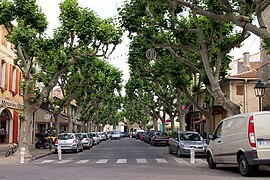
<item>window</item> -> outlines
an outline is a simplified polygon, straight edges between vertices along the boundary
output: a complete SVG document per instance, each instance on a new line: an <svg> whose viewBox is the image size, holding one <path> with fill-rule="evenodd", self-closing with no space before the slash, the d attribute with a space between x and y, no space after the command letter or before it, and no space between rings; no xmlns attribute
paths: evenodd
<svg viewBox="0 0 270 180"><path fill-rule="evenodd" d="M12 74L12 90L11 88L12 92L16 92L16 83L17 79L16 75L17 75L16 71L16 67L13 67Z"/></svg>
<svg viewBox="0 0 270 180"><path fill-rule="evenodd" d="M236 94L239 95L244 95L244 85L237 85L236 88Z"/></svg>
<svg viewBox="0 0 270 180"><path fill-rule="evenodd" d="M221 133L223 122L221 122L216 129L214 135L217 137L215 138L220 138L221 137Z"/></svg>
<svg viewBox="0 0 270 180"><path fill-rule="evenodd" d="M5 84L6 86L6 65L5 61L2 61L1 66L2 67L1 70L1 75L0 84L1 82L0 87L5 88L6 88Z"/></svg>

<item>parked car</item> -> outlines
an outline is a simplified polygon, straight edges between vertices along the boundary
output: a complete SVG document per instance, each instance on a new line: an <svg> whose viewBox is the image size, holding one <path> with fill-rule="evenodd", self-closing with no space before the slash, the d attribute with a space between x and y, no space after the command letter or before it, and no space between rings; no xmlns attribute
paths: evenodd
<svg viewBox="0 0 270 180"><path fill-rule="evenodd" d="M83 147L86 149L90 149L93 145L93 140L91 136L90 136L86 133L78 133L78 135L81 140L83 144Z"/></svg>
<svg viewBox="0 0 270 180"><path fill-rule="evenodd" d="M141 140L141 136L144 131L145 130L137 130L135 138Z"/></svg>
<svg viewBox="0 0 270 180"><path fill-rule="evenodd" d="M179 158L180 157L184 155L190 155L190 152L193 147L195 150L195 155L205 156L206 154L207 145L206 140L204 140L202 136L197 132L191 131L176 131L178 132L173 132L172 136L169 140L169 144L168 151L171 155L174 152L176 152L176 154Z"/></svg>
<svg viewBox="0 0 270 180"><path fill-rule="evenodd" d="M93 141L93 144L96 145L100 143L100 140L96 132L88 132L90 133L86 133L91 137L92 137Z"/></svg>
<svg viewBox="0 0 270 180"><path fill-rule="evenodd" d="M169 133L165 132L155 131L157 132L154 132L150 140L150 144L154 146L157 145L168 145L170 136L169 137Z"/></svg>
<svg viewBox="0 0 270 180"><path fill-rule="evenodd" d="M62 151L71 150L75 152L83 151L83 145L81 140L78 135L79 134L71 133L62 133L60 134L59 134L56 141L55 142L55 152L57 152L57 147L60 146Z"/></svg>
<svg viewBox="0 0 270 180"><path fill-rule="evenodd" d="M120 140L121 139L121 135L120 131L112 131L111 134L111 139L114 140L112 139L116 139Z"/></svg>
<svg viewBox="0 0 270 180"><path fill-rule="evenodd" d="M157 132L154 130L149 130L151 131L147 131L145 134L144 141L145 142L150 144L151 137L153 136L154 132Z"/></svg>
<svg viewBox="0 0 270 180"><path fill-rule="evenodd" d="M221 121L217 126L214 133L209 135L210 142L207 151L207 160L210 169L215 169L217 164L233 164L238 165L241 175L246 176L250 176L254 174L258 168L259 165L270 165L270 126L269 122L270 118L270 111L266 111L262 112L258 112L242 114L237 115L229 117Z"/></svg>
<svg viewBox="0 0 270 180"><path fill-rule="evenodd" d="M107 139L107 134L105 132L101 132L99 133L100 137L101 142L102 141L106 141Z"/></svg>

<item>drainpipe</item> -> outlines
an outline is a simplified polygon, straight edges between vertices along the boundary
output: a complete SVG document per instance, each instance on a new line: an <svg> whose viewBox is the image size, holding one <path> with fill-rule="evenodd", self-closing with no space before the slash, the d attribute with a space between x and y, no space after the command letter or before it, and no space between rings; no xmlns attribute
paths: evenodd
<svg viewBox="0 0 270 180"><path fill-rule="evenodd" d="M247 113L248 112L247 105L247 80L245 77L244 90L244 113Z"/></svg>

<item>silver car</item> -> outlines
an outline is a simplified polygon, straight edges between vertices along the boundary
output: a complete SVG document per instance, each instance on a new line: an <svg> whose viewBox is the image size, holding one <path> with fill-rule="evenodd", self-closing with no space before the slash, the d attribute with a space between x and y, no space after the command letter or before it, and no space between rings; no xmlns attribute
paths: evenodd
<svg viewBox="0 0 270 180"><path fill-rule="evenodd" d="M121 138L121 136L120 131L112 131L111 134L111 139L116 139L120 140Z"/></svg>
<svg viewBox="0 0 270 180"><path fill-rule="evenodd" d="M59 134L56 141L55 142L55 152L57 152L58 145L59 146L60 146L62 151L71 150L77 153L80 151L83 151L83 145L81 140L78 135L79 134L71 133L62 133L60 134Z"/></svg>
<svg viewBox="0 0 270 180"><path fill-rule="evenodd" d="M100 143L100 140L96 132L88 132L90 133L86 133L91 137L92 137L93 141L93 145L96 145Z"/></svg>
<svg viewBox="0 0 270 180"><path fill-rule="evenodd" d="M93 144L93 140L91 136L90 136L86 133L78 133L78 135L81 140L83 144L83 146L85 149L89 149L92 148Z"/></svg>
<svg viewBox="0 0 270 180"><path fill-rule="evenodd" d="M203 138L198 132L190 131L179 131L177 132L173 132L172 136L169 140L169 144L168 151L171 155L174 151L178 157L185 155L190 155L190 152L193 147L195 150L195 155L205 156L206 154L207 145L205 140Z"/></svg>

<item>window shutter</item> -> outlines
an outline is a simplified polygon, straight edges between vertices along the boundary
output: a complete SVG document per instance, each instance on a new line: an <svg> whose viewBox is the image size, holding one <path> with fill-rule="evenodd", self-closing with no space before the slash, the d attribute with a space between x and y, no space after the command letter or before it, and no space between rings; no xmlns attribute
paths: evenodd
<svg viewBox="0 0 270 180"><path fill-rule="evenodd" d="M5 80L5 89L8 90L8 73L9 69L8 66L9 68L9 63L6 63L6 67Z"/></svg>
<svg viewBox="0 0 270 180"><path fill-rule="evenodd" d="M19 85L18 89L19 87L19 94L22 95L21 84L22 86L22 73L23 72L19 71L19 80L18 78Z"/></svg>
<svg viewBox="0 0 270 180"><path fill-rule="evenodd" d="M20 73L18 68L16 68L16 81L15 85L16 83L16 88L15 89L16 93L19 93L19 84L20 78L19 80Z"/></svg>

